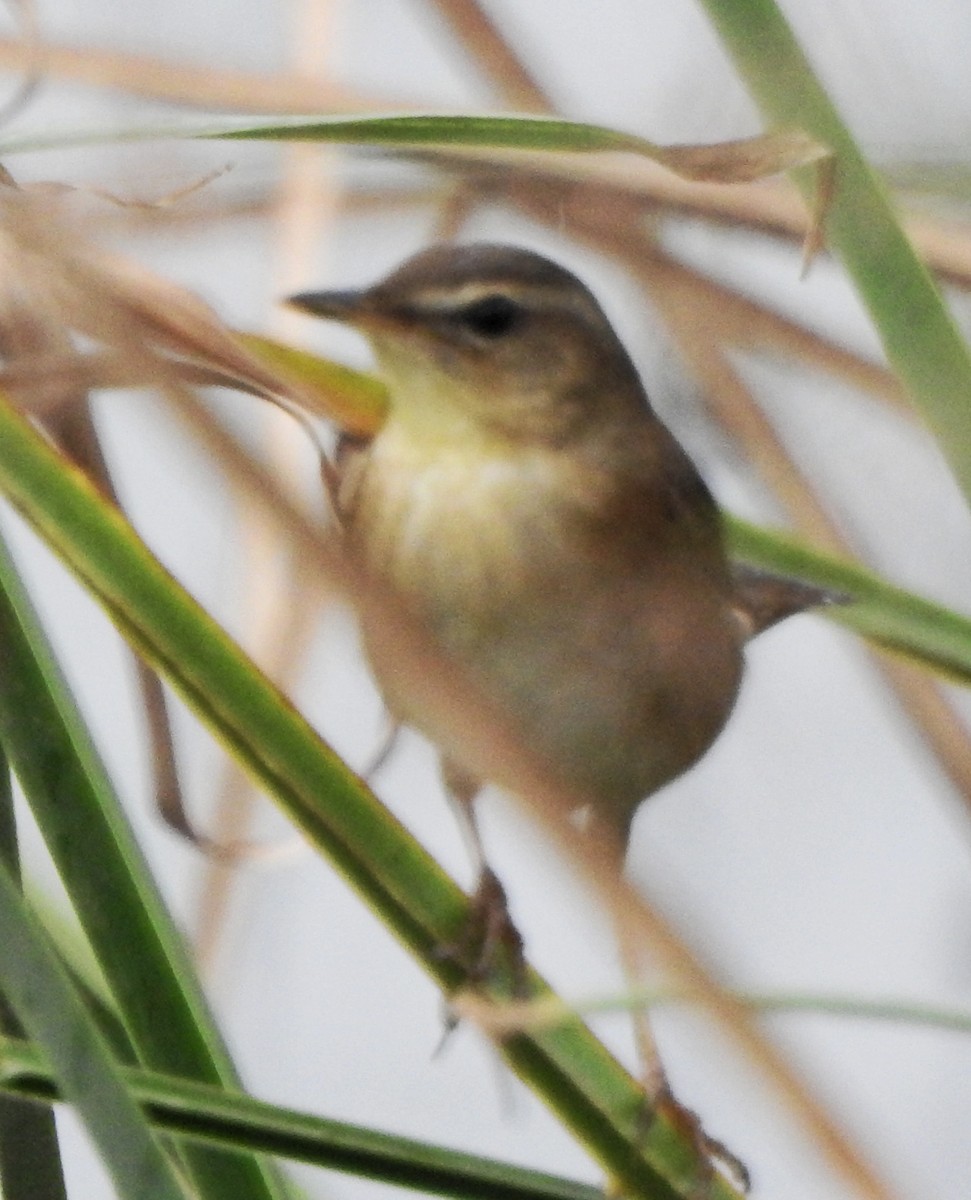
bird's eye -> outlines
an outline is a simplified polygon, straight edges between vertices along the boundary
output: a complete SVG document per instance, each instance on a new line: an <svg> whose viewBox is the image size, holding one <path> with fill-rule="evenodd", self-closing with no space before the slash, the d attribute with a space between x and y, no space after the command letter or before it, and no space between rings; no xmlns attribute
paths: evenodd
<svg viewBox="0 0 971 1200"><path fill-rule="evenodd" d="M498 339L511 332L521 324L526 312L520 304L505 295L496 294L481 298L461 309L457 315L462 326L479 336L490 339Z"/></svg>

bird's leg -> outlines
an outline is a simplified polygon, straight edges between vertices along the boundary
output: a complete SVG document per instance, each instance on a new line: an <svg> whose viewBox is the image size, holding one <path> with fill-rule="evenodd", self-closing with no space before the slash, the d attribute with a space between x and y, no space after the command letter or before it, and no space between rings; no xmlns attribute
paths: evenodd
<svg viewBox="0 0 971 1200"><path fill-rule="evenodd" d="M750 1174L745 1164L723 1143L706 1132L698 1115L675 1098L662 1062L648 1012L642 1005L632 1009L635 1044L645 1096L645 1134L656 1115L663 1115L694 1146L703 1169L698 1182L698 1196L703 1200L709 1193L715 1163L722 1164L746 1193L750 1188ZM618 921L618 938L623 969L629 990L634 994L641 984L639 955L628 922Z"/></svg>
<svg viewBox="0 0 971 1200"><path fill-rule="evenodd" d="M495 979L500 972L508 972L515 996L525 996L526 970L523 941L509 914L505 890L488 863L475 817L474 802L481 788L480 782L451 760L442 759L442 778L478 875L476 887L471 899L470 916L456 943L443 949L443 954L457 959L467 971L469 980L473 984Z"/></svg>

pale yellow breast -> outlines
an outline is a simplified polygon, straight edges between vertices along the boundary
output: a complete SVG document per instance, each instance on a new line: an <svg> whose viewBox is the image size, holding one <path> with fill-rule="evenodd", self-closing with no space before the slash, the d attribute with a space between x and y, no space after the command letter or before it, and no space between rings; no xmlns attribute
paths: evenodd
<svg viewBox="0 0 971 1200"><path fill-rule="evenodd" d="M373 444L350 506L352 535L371 568L403 593L436 610L445 605L476 608L481 601L521 586L533 556L554 545L558 537L556 517L565 499L562 463L555 450L512 447L471 438L467 444L435 444L409 436L408 429L386 428Z"/></svg>

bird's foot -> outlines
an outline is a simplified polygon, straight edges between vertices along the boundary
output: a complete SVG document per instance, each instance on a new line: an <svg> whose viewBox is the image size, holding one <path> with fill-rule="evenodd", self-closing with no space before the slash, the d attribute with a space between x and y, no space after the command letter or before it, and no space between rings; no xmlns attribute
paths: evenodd
<svg viewBox="0 0 971 1200"><path fill-rule="evenodd" d="M469 914L456 941L440 948L440 958L453 960L463 968L468 986L505 984L514 998L521 999L528 995L527 972L523 940L509 914L505 890L494 872L487 867L482 870L477 887L471 898Z"/></svg>
<svg viewBox="0 0 971 1200"><path fill-rule="evenodd" d="M751 1187L751 1177L747 1166L724 1143L708 1134L697 1114L675 1098L666 1082L652 1098L645 1097L646 1133L654 1119L662 1115L697 1152L698 1160L702 1167L696 1189L697 1200L706 1200L710 1193L710 1185L717 1167L722 1167L743 1192L748 1193Z"/></svg>

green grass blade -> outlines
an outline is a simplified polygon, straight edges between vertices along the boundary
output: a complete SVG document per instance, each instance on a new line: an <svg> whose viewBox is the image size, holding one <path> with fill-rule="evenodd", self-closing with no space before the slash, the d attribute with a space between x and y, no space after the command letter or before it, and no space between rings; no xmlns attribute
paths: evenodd
<svg viewBox="0 0 971 1200"><path fill-rule="evenodd" d="M931 277L914 252L898 222L882 182L868 164L813 71L778 6L771 0L702 0L706 10L770 126L801 128L829 147L835 155L835 185L825 224L827 243L843 262L878 330L889 361L929 423L965 495L971 498L971 354ZM816 185L812 172L800 170L793 177L809 196Z"/></svg>
<svg viewBox="0 0 971 1200"><path fill-rule="evenodd" d="M890 649L967 686L971 685L971 619L891 584L860 565L815 552L798 541L781 534L765 530L735 518L727 518L728 541L733 556L765 569L794 576L847 595L854 603L827 609L827 615L885 648Z"/></svg>
<svg viewBox="0 0 971 1200"><path fill-rule="evenodd" d="M780 130L744 140L710 145L660 145L640 136L603 126L541 116L411 114L396 116L330 116L244 121L233 119L212 123L121 130L48 133L0 139L0 154L98 144L192 138L353 143L404 148L427 146L457 146L578 152L630 152L646 157L686 178L722 182L749 180L815 161L825 154L825 148L798 130Z"/></svg>
<svg viewBox="0 0 971 1200"><path fill-rule="evenodd" d="M131 833L108 778L78 714L4 544L0 540L0 739L23 787L79 919L104 973L135 1050L144 1064L214 1083L237 1081L203 997L188 956ZM195 1150L189 1165L203 1195L222 1200L268 1200L276 1194L273 1182L258 1161Z"/></svg>
<svg viewBox="0 0 971 1200"><path fill-rule="evenodd" d="M324 417L346 432L367 436L373 434L380 426L387 412L387 388L373 374L359 371L263 335L242 333L237 335L245 348L260 358L275 370L295 377L305 389L312 389L318 402L312 415Z"/></svg>
<svg viewBox="0 0 971 1200"><path fill-rule="evenodd" d="M15 1096L0 1096L0 1194L7 1200L67 1200L57 1135L52 1112ZM0 752L0 859L15 885L20 886L19 853L10 774L5 756ZM22 1031L21 1024L0 989L0 1035L19 1036Z"/></svg>
<svg viewBox="0 0 971 1200"><path fill-rule="evenodd" d="M108 1048L71 987L70 980L27 907L9 867L0 864L0 984L9 998L20 1022L34 1041L43 1045L62 1095L78 1109L123 1200L187 1200L191 1190L185 1188L156 1140L137 1102L131 1097Z"/></svg>
<svg viewBox="0 0 971 1200"><path fill-rule="evenodd" d="M130 1090L157 1129L195 1139L259 1151L432 1194L462 1196L468 1200L596 1200L603 1195L598 1188L493 1160L314 1116L270 1104L241 1094L129 1067L123 1072ZM0 1042L0 1087L48 1101L56 1095L54 1077L35 1047L23 1041Z"/></svg>
<svg viewBox="0 0 971 1200"><path fill-rule="evenodd" d="M35 1102L11 1095L0 1095L0 1194L7 1200L68 1200L53 1113Z"/></svg>
<svg viewBox="0 0 971 1200"><path fill-rule="evenodd" d="M25 882L25 894L32 912L40 923L96 1023L119 1061L133 1065L139 1061L126 1028L92 950L75 918L52 900L45 888L31 885L29 877Z"/></svg>
<svg viewBox="0 0 971 1200"><path fill-rule="evenodd" d="M947 1007L925 1001L890 997L864 997L822 992L740 991L732 989L733 998L761 1013L820 1016L921 1027L939 1031L971 1035L971 1009ZM577 1013L587 1017L600 1015L653 1010L667 1006L690 1006L698 999L687 990L674 986L638 987L622 993L580 999L568 1004L557 996L525 1007L520 1016L532 1028L556 1023Z"/></svg>
<svg viewBox="0 0 971 1200"><path fill-rule="evenodd" d="M9 135L0 140L0 151L3 155L77 146L184 138L330 142L393 146L440 145L444 144L583 152L638 149L650 154L664 149L639 137L601 126L542 117L513 117L409 114L403 116L291 118L254 121L231 118L213 122L185 122L169 126L107 130L67 131Z"/></svg>
<svg viewBox="0 0 971 1200"><path fill-rule="evenodd" d="M387 146L453 145L523 149L540 149L587 153L624 150L639 150L653 156L664 149L645 139L603 126L544 117L407 114L398 116L298 118L287 120L226 124L201 130L197 136L245 140L273 140L354 143Z"/></svg>
<svg viewBox="0 0 971 1200"><path fill-rule="evenodd" d="M827 153L824 147L799 131L779 130L750 139L706 145L660 145L640 136L603 126L565 120L555 117L408 114L399 116L333 117L270 122L202 131L195 136L248 140L274 140L351 143L408 148L424 146L456 146L555 151L576 153L629 152L651 160L685 178L713 182L734 182L753 179L817 161Z"/></svg>

